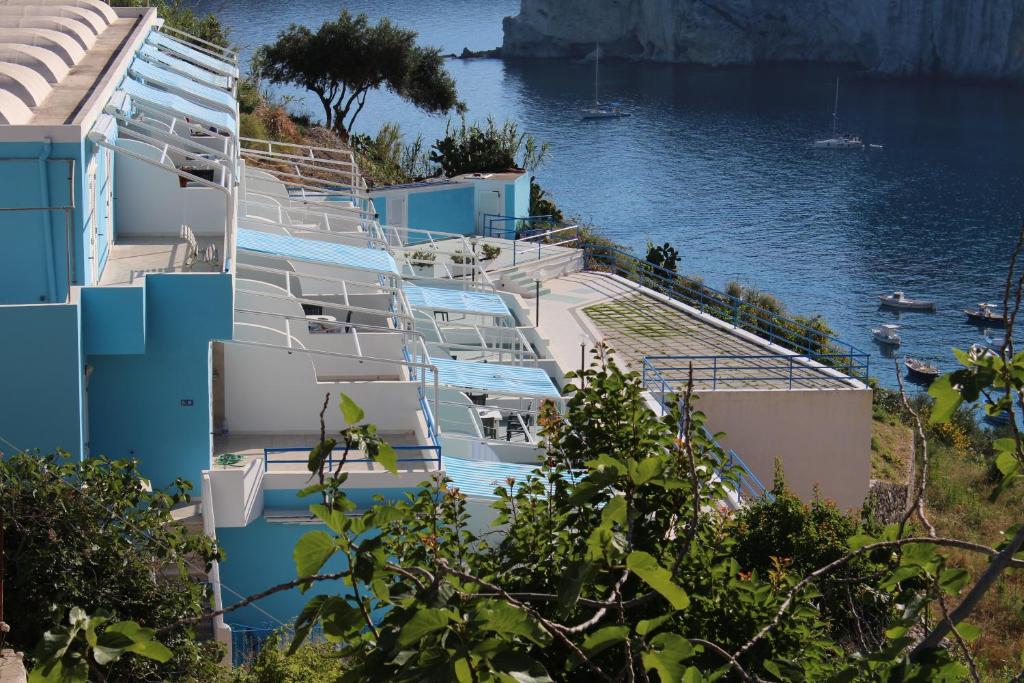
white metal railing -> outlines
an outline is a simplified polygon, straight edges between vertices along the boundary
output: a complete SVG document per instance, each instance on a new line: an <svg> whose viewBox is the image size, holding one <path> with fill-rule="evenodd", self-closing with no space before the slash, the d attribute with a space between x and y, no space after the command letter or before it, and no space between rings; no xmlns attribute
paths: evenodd
<svg viewBox="0 0 1024 683"><path fill-rule="evenodd" d="M430 372L433 396L429 403L433 406L432 412L425 401L424 406L429 414L427 421L432 437L436 435L436 423L432 418L439 413L440 390L439 375L436 365L411 359L380 358L364 354L356 354L289 347L259 342L236 340L223 340L222 344L235 346L266 349L290 354L303 353L308 357L317 382L345 382L334 378L321 377L318 373L313 358L316 357L349 359L366 362L374 362L407 368L410 380L418 382L421 395L426 397L427 373Z"/></svg>
<svg viewBox="0 0 1024 683"><path fill-rule="evenodd" d="M518 409L492 405L441 400L439 405L465 410L467 417L466 421L459 420L454 422L450 414L441 420L448 431L458 434L467 433L458 431L458 427L453 425L467 425L473 428L472 434L490 441L538 445L538 426L539 411L528 409ZM483 424L484 412L498 413L500 417L495 425L495 433L489 436L486 431L487 425ZM501 436L502 426L505 428L505 439ZM522 440L512 437L522 434ZM475 419L480 419L479 425ZM482 428L479 433L476 428Z"/></svg>
<svg viewBox="0 0 1024 683"><path fill-rule="evenodd" d="M354 231L334 230L314 227L310 224L299 224L293 223L289 211L301 211L314 215L318 215L307 209L284 207L276 204L256 203L249 201L244 201L239 203L243 217L256 220L267 221L269 225L281 228L290 234L295 233L306 233L353 241L355 246L370 248L377 248L384 251L389 251L386 243L371 231ZM265 210L266 214L250 213L253 206ZM330 219L327 213L321 214L325 223L329 223ZM330 239L316 240L319 241L339 241Z"/></svg>
<svg viewBox="0 0 1024 683"><path fill-rule="evenodd" d="M187 171L151 158L122 146L109 142L105 136L101 137L90 134L90 138L97 144L118 154L124 155L146 164L154 166L200 186L216 189L224 194L226 199L224 242L223 271L229 272L234 258L235 237L237 216L235 210L236 197L234 184L231 180L233 174L231 168L213 159L205 158L194 153L133 130L130 136L162 150L162 154L166 155L168 149L172 149L190 162L211 168L215 170L219 169L224 173L223 182L210 181Z"/></svg>
<svg viewBox="0 0 1024 683"><path fill-rule="evenodd" d="M191 47L212 57L228 62L237 68L238 62L238 50L234 48L218 45L177 28L170 26L165 21L158 29L160 32L168 34L172 37L183 41L189 43Z"/></svg>
<svg viewBox="0 0 1024 683"><path fill-rule="evenodd" d="M339 307L337 303L318 299L314 296L303 293L301 297L294 291L295 280L304 281L323 282L341 288L346 307L350 305L349 294L384 294L392 297L396 303L394 310L387 311L372 309L367 309L382 315L390 315L397 316L412 326L414 322L414 314L402 287L392 287L379 283L369 283L298 272L290 270L239 262L236 266L236 271L240 277L243 271L253 271L283 277L285 290L289 297L313 305L325 305ZM267 284L279 286L274 282L255 280Z"/></svg>

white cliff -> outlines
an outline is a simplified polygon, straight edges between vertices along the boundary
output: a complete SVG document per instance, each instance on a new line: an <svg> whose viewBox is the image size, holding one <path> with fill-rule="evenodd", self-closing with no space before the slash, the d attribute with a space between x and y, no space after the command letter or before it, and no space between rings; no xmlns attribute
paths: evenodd
<svg viewBox="0 0 1024 683"><path fill-rule="evenodd" d="M592 51L595 43L600 42L603 55L650 61L718 65L789 61L850 63L885 74L900 75L926 74L965 78L1024 80L1024 0L523 0L519 15L505 19L502 55L514 57L583 57Z"/></svg>

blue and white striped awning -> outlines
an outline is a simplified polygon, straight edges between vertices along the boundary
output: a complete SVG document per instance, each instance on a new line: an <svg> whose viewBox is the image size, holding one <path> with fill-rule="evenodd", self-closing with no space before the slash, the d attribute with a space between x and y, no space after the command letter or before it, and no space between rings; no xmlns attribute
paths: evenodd
<svg viewBox="0 0 1024 683"><path fill-rule="evenodd" d="M237 135L237 126L234 116L226 112L207 107L170 92L144 84L127 76L121 83L120 90L126 93L133 98L156 107L171 111L194 122L214 127L226 133Z"/></svg>
<svg viewBox="0 0 1024 683"><path fill-rule="evenodd" d="M398 275L398 269L393 257L386 251L269 233L248 229L239 229L237 235L237 248L241 250L299 260L331 264L356 269Z"/></svg>
<svg viewBox="0 0 1024 683"><path fill-rule="evenodd" d="M147 37L147 42L158 47L163 50L216 73L238 79L239 71L235 65L198 50L184 42L174 39L163 33L153 30Z"/></svg>
<svg viewBox="0 0 1024 683"><path fill-rule="evenodd" d="M562 396L545 371L539 368L457 360L431 357L429 363L437 367L439 384L454 388L466 390L486 391L506 396L558 399ZM427 370L427 382L433 381L432 371Z"/></svg>
<svg viewBox="0 0 1024 683"><path fill-rule="evenodd" d="M161 51L151 44L144 44L139 50L137 55L152 63L158 63L174 72L213 87L222 89L226 91L231 89L231 84L228 76L216 74L205 69L197 68L192 64L169 53Z"/></svg>
<svg viewBox="0 0 1024 683"><path fill-rule="evenodd" d="M136 78L149 83L155 83L169 90L178 92L196 100L207 106L234 113L236 105L236 101L233 95L226 91L198 82L164 67L136 58L129 67L129 73Z"/></svg>
<svg viewBox="0 0 1024 683"><path fill-rule="evenodd" d="M442 465L446 475L451 481L451 485L468 497L496 499L494 491L498 486L516 490L525 483L528 475L536 469L537 465L473 460L442 456ZM509 483L510 478L516 482L512 488Z"/></svg>
<svg viewBox="0 0 1024 683"><path fill-rule="evenodd" d="M502 317L512 315L507 306L500 296L494 293L418 286L413 284L404 284L403 290L411 307L422 309L459 312Z"/></svg>

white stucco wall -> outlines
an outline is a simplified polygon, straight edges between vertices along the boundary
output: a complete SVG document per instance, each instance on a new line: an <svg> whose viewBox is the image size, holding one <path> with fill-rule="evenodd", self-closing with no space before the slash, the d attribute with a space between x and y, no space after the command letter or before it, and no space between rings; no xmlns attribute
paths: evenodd
<svg viewBox="0 0 1024 683"><path fill-rule="evenodd" d="M722 447L735 450L767 487L772 485L775 458L781 459L789 488L806 500L810 500L816 485L823 496L834 501L844 510L861 505L867 493L870 480L871 390L846 389L840 390L743 391L709 391L699 396L695 407L707 414L707 426L714 432L726 432L721 441Z"/></svg>

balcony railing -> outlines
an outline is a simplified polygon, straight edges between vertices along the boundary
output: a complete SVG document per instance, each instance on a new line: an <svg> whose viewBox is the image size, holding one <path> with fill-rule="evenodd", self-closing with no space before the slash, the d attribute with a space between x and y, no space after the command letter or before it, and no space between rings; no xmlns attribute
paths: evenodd
<svg viewBox="0 0 1024 683"><path fill-rule="evenodd" d="M795 388L825 388L835 385L858 386L853 379L838 372L829 361L846 362L846 354L817 354L813 361L804 356L794 355L760 355L704 355L682 356L646 356L643 360L643 375L656 375L672 390L679 385L687 382L691 371L695 387L714 390L754 385L791 390Z"/></svg>

